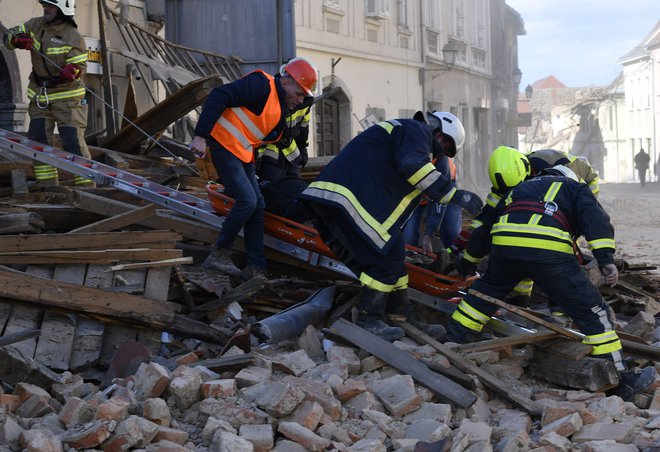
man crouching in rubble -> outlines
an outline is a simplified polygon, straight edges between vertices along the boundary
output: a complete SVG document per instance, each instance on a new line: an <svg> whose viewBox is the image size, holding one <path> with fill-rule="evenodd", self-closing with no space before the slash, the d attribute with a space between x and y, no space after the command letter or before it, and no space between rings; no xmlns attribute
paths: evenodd
<svg viewBox="0 0 660 452"><path fill-rule="evenodd" d="M328 246L359 278L362 288L358 309L357 324L368 331L390 341L404 336L402 328L388 326L384 321L386 313L404 315L411 321L412 307L407 296L408 276L405 267L405 245L401 229L417 205L422 193L443 203L455 203L475 215L483 205L478 196L468 191L457 190L449 174L440 174L431 161L432 157L453 156L465 142L465 132L460 120L451 113L439 112L425 114L418 112L413 119L400 119L384 121L369 128L352 140L321 172L317 179L302 192L301 198L307 201L317 218L312 221Z"/></svg>
<svg viewBox="0 0 660 452"><path fill-rule="evenodd" d="M557 166L541 171L537 177L524 181L528 172L521 170L526 159L521 153L493 153L490 158L508 158L510 162L498 162L497 167L510 174L501 174L502 180L515 181L509 185L511 189L483 219L483 224L473 232L464 256L457 264L458 272L465 275L473 272L476 264L490 251L488 266L483 276L472 285L473 290L501 300L523 278L530 278L574 320L584 337L583 343L593 346L591 356L611 360L620 374L618 393L624 400L630 400L634 394L645 390L655 379L655 369L649 366L638 373L626 371L621 355L622 345L613 327L608 308L596 287L591 282L574 255L574 240L582 234L586 238L598 263L604 283L613 286L618 283L618 273L613 257L615 249L614 230L607 214L598 203L587 185L579 180L572 170L564 166ZM448 324L447 337L450 342L463 343L475 340L498 307L470 292L459 304Z"/></svg>

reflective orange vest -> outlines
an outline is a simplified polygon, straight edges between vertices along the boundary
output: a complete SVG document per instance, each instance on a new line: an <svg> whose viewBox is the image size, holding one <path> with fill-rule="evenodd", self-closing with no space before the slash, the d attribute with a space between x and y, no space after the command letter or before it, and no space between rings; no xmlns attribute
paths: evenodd
<svg viewBox="0 0 660 452"><path fill-rule="evenodd" d="M273 141L262 141L264 137L276 127L282 118L282 111L274 77L260 70L256 70L268 78L270 85L270 93L262 112L258 116L244 106L225 109L211 131L211 136L219 143L242 161L247 163L254 160L253 147L279 140L282 133Z"/></svg>

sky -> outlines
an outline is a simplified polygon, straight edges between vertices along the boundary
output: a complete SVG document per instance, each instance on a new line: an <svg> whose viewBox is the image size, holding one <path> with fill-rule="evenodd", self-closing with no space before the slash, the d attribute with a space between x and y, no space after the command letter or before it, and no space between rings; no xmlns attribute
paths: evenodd
<svg viewBox="0 0 660 452"><path fill-rule="evenodd" d="M618 63L619 59L639 44L660 19L660 0L506 0L507 4L521 14L527 35L518 36L519 66L523 74L520 86L522 91L529 84L552 75L569 87L583 87L609 85L622 70L622 65Z"/></svg>

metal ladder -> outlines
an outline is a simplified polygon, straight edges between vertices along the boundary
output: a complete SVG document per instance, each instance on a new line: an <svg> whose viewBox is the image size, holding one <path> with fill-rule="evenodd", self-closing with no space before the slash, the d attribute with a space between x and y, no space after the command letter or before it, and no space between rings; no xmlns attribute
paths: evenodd
<svg viewBox="0 0 660 452"><path fill-rule="evenodd" d="M102 163L60 150L60 149L31 140L23 136L0 128L0 149L11 152L85 178L94 181L97 185L113 187L119 190L200 221L220 231L224 218L216 213L208 200L196 197L153 182L147 179ZM356 278L355 274L344 264L338 261L272 237L264 236L265 246L318 267L324 268L348 277Z"/></svg>

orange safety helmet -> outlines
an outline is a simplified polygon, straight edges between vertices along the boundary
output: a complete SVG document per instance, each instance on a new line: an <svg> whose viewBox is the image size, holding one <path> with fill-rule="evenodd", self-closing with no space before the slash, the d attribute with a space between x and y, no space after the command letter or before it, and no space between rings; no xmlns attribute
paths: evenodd
<svg viewBox="0 0 660 452"><path fill-rule="evenodd" d="M316 69L310 62L305 59L300 57L296 57L280 67L280 75L284 76L286 74L292 77L306 92L310 96L314 96L314 92L316 88L318 77Z"/></svg>

